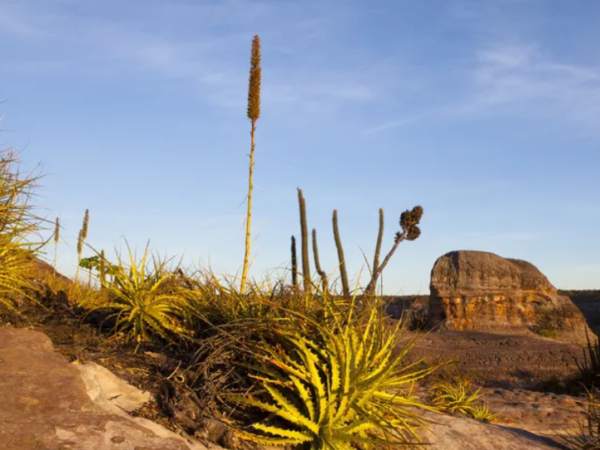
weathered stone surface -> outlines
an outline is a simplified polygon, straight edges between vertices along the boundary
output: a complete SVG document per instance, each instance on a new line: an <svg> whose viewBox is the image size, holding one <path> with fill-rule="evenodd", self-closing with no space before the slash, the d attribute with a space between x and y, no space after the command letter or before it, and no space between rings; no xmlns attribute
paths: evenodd
<svg viewBox="0 0 600 450"><path fill-rule="evenodd" d="M108 411L121 415L125 412L129 413L141 407L145 403L150 400L150 394L147 392L142 392L115 375L107 369L93 362L83 364L76 364L80 372L81 377L86 387L86 391L91 400L97 405Z"/></svg>
<svg viewBox="0 0 600 450"><path fill-rule="evenodd" d="M483 423L463 416L453 416L427 412L423 414L425 418L437 423L430 425L428 430L420 434L425 442L432 445L427 447L433 450L536 450L565 449L561 444L546 437L538 436L524 430Z"/></svg>
<svg viewBox="0 0 600 450"><path fill-rule="evenodd" d="M131 418L116 403L112 412L95 403L88 394L79 369L56 353L49 338L41 333L23 329L0 328L0 449L5 450L141 450L174 450L207 449L198 443L190 444L181 437L149 421L139 418ZM106 377L93 375L88 379L95 380L96 391L95 398L108 401L109 397L102 389ZM109 383L113 395L119 395L114 383ZM132 406L130 396L129 401L120 401L126 409ZM122 395L129 396L132 392L122 391Z"/></svg>
<svg viewBox="0 0 600 450"><path fill-rule="evenodd" d="M576 433L580 430L578 424L585 419L585 415L587 408L586 398L520 389L483 388L481 392L482 398L489 406L491 411L498 416L494 423L505 428L510 428L523 430L538 436L547 437L557 442L561 442L560 436ZM419 386L415 395L424 402L429 391L426 386Z"/></svg>
<svg viewBox="0 0 600 450"><path fill-rule="evenodd" d="M543 328L552 331L544 335L563 342L585 343L585 330L590 331L580 310L566 297L560 296L555 288L537 268L526 261L503 258L492 253L476 251L454 251L441 256L435 263L431 273L429 312L429 322L431 326L443 323L444 328L450 330L473 330L477 331L526 333Z"/></svg>
<svg viewBox="0 0 600 450"><path fill-rule="evenodd" d="M522 429L541 436L553 437L575 433L579 430L578 423L584 420L587 407L585 398L519 389L483 389L482 394L492 410L499 413L499 417L496 423L503 426Z"/></svg>

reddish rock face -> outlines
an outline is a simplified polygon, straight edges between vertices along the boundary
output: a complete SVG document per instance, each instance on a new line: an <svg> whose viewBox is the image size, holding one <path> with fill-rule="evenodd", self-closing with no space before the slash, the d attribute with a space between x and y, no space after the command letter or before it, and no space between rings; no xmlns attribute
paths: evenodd
<svg viewBox="0 0 600 450"><path fill-rule="evenodd" d="M0 328L0 450L136 450L189 450L193 448L208 449L203 446L191 447L177 438L160 436L155 431L131 418L109 412L97 405L90 397L78 368L54 351L52 343L44 334L25 329Z"/></svg>
<svg viewBox="0 0 600 450"><path fill-rule="evenodd" d="M556 289L536 267L525 261L514 259L506 259L492 253L475 251L454 251L441 256L435 263L431 273L429 315L429 325L441 325L449 330L468 330L494 332L535 332L542 336L566 342L586 343L585 333L587 326L584 316L568 297L560 296Z"/></svg>

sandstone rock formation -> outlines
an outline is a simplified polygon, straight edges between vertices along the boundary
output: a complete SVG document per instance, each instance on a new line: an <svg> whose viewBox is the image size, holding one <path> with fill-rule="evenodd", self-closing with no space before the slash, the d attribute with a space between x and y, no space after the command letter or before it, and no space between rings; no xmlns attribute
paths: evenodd
<svg viewBox="0 0 600 450"><path fill-rule="evenodd" d="M535 332L542 336L556 339L563 342L582 343L586 342L585 334L586 330L592 335L580 310L566 297L559 295L556 289L536 267L523 260L503 258L492 253L476 251L454 251L441 256L435 263L431 273L429 312L429 326L442 324L443 328L450 330L467 330L510 333Z"/></svg>

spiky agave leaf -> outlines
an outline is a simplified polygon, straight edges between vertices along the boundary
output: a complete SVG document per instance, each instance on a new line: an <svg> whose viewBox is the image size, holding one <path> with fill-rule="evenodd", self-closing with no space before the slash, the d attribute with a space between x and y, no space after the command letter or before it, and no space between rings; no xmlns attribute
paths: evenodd
<svg viewBox="0 0 600 450"><path fill-rule="evenodd" d="M493 423L497 420L498 414L492 412L489 405L485 402L481 402L480 404L474 406L471 411L470 414L473 419L484 422Z"/></svg>

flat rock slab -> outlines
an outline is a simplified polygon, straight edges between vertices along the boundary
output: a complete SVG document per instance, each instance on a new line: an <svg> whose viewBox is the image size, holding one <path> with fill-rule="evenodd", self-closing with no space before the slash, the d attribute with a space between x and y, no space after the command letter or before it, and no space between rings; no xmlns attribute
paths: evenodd
<svg viewBox="0 0 600 450"><path fill-rule="evenodd" d="M51 340L43 333L22 329L0 328L0 447L4 450L187 450L194 448L208 448L187 443L183 438L151 422L138 418L131 418L123 411L131 404L112 405L123 413L109 411L93 401L88 394L86 384L95 378L90 376L85 383L80 369L55 352Z"/></svg>
<svg viewBox="0 0 600 450"><path fill-rule="evenodd" d="M574 433L579 430L578 423L584 421L588 403L586 398L516 389L511 390L503 389L482 389L483 397L488 403L493 411L499 413L499 418L495 424L527 430L537 435L552 437Z"/></svg>
<svg viewBox="0 0 600 450"><path fill-rule="evenodd" d="M492 412L499 415L494 424L504 429L522 430L537 436L546 437L556 442L562 442L560 436L568 435L579 432L578 423L584 421L587 407L585 398L576 397L517 389L510 390L506 389L490 389L486 388L481 391L482 395L481 399L488 403ZM420 386L416 392L416 396L423 402L429 392L426 386ZM463 417L457 415L455 419Z"/></svg>
<svg viewBox="0 0 600 450"><path fill-rule="evenodd" d="M432 445L427 447L433 450L546 450L567 449L564 446L548 438L538 436L523 430L487 424L462 416L454 416L425 412L422 417L437 423L429 426L429 430L421 433L424 442Z"/></svg>

